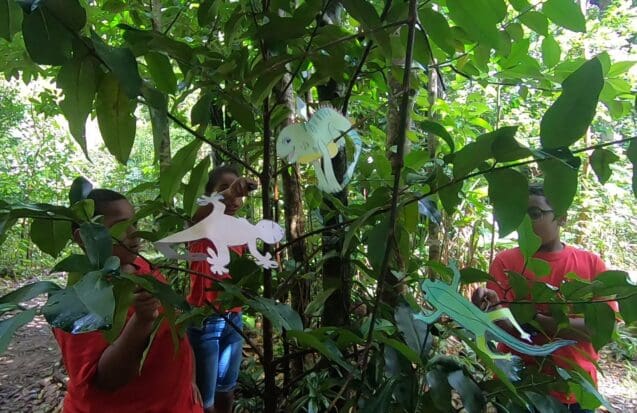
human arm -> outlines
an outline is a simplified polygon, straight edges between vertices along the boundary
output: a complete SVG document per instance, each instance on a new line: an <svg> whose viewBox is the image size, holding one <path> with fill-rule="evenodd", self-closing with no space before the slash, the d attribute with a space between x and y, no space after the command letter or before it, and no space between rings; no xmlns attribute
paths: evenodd
<svg viewBox="0 0 637 413"><path fill-rule="evenodd" d="M99 359L93 382L96 387L108 391L113 391L127 384L139 372L139 365L153 328L154 323L159 314L160 302L149 293L139 289L134 295L133 306L135 311L116 340L104 350Z"/></svg>
<svg viewBox="0 0 637 413"><path fill-rule="evenodd" d="M227 205L233 203L236 198L247 196L249 192L255 190L258 185L254 180L243 177L241 177L234 180L230 186L220 191L219 193L222 197L221 202ZM193 223L199 222L212 213L214 206L210 203L199 207L196 211L192 219Z"/></svg>

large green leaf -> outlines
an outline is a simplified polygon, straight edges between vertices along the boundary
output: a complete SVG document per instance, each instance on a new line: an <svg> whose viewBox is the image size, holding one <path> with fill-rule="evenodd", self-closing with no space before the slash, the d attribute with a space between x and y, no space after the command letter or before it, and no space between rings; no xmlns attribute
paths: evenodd
<svg viewBox="0 0 637 413"><path fill-rule="evenodd" d="M6 350L15 331L32 320L35 316L37 311L36 309L28 309L30 310L23 311L11 317L0 320L0 355Z"/></svg>
<svg viewBox="0 0 637 413"><path fill-rule="evenodd" d="M94 223L84 223L80 225L80 236L82 240L85 251L92 265L96 268L102 268L106 262L108 258L112 256L112 239L110 233L107 228L102 225Z"/></svg>
<svg viewBox="0 0 637 413"><path fill-rule="evenodd" d="M469 2L462 0L447 0L447 6L451 17L458 25L464 29L471 38L494 49L499 49L502 42L497 24L503 20L506 14L506 5L503 0L476 0Z"/></svg>
<svg viewBox="0 0 637 413"><path fill-rule="evenodd" d="M37 63L45 65L60 65L71 58L72 50L72 39L71 34L62 24L46 7L39 7L25 15L22 24L22 28L23 36L26 48L32 60Z"/></svg>
<svg viewBox="0 0 637 413"><path fill-rule="evenodd" d="M202 27L208 26L217 16L218 11L221 3L217 0L205 0L201 2L197 11L197 16L198 24Z"/></svg>
<svg viewBox="0 0 637 413"><path fill-rule="evenodd" d="M562 93L544 115L540 125L540 135L543 148L556 148L570 146L585 134L594 117L600 93L603 87L604 82L602 66L598 58L593 58L585 63L563 81L562 86Z"/></svg>
<svg viewBox="0 0 637 413"><path fill-rule="evenodd" d="M599 181L602 185L606 183L610 178L612 172L609 164L619 161L619 157L611 151L603 148L599 148L594 150L594 151L590 157L590 163L594 171L597 176Z"/></svg>
<svg viewBox="0 0 637 413"><path fill-rule="evenodd" d="M502 169L487 174L486 178L489 183L489 196L494 208L495 217L498 223L500 237L503 237L514 231L520 224L525 217L528 204L528 182L525 176L513 169Z"/></svg>
<svg viewBox="0 0 637 413"><path fill-rule="evenodd" d="M133 53L129 48L117 48L109 46L93 31L91 37L92 43L98 56L106 65L119 81L121 88L130 99L134 99L141 93L142 80L139 74L137 62ZM113 87L112 83L109 87Z"/></svg>
<svg viewBox="0 0 637 413"><path fill-rule="evenodd" d="M172 159L170 166L163 171L160 172L160 193L163 200L167 202L176 194L179 189L182 179L192 168L197 158L198 151L201 147L202 143L200 140L194 140L179 150Z"/></svg>
<svg viewBox="0 0 637 413"><path fill-rule="evenodd" d="M543 35L548 35L548 21L545 15L539 12L531 10L524 14L520 16L521 23L525 25L537 33Z"/></svg>
<svg viewBox="0 0 637 413"><path fill-rule="evenodd" d="M228 94L224 94L230 113L235 120L245 129L252 132L257 131L254 113L252 106L240 95L232 96Z"/></svg>
<svg viewBox="0 0 637 413"><path fill-rule="evenodd" d="M197 205L195 201L198 196L203 194L208 179L208 175L211 161L210 157L206 157L192 170L189 181L184 190L183 203L184 210L189 217L195 212Z"/></svg>
<svg viewBox="0 0 637 413"><path fill-rule="evenodd" d="M409 305L405 303L401 303L396 308L394 315L398 329L402 334L408 346L422 358L427 354L433 342L433 339L432 335L428 333L428 325L422 321L414 318L415 313L414 313Z"/></svg>
<svg viewBox="0 0 637 413"><path fill-rule="evenodd" d="M374 30L381 26L381 21L376 11L371 3L365 0L343 0L342 3L350 15L360 23L366 31ZM386 56L391 56L391 45L387 31L377 30L371 34L372 39L380 46Z"/></svg>
<svg viewBox="0 0 637 413"><path fill-rule="evenodd" d="M98 62L90 55L85 56L76 56L61 68L57 77L57 85L64 93L64 99L60 102L60 106L69 124L69 130L88 158L86 143L85 128L86 120L90 114L97 88L99 72Z"/></svg>
<svg viewBox="0 0 637 413"><path fill-rule="evenodd" d="M525 260L528 260L537 252L541 245L541 239L533 230L531 220L527 213L517 229L518 235L518 244L521 252Z"/></svg>
<svg viewBox="0 0 637 413"><path fill-rule="evenodd" d="M574 0L547 0L543 5L542 10L545 15L555 23L563 27L576 32L586 32L586 21L578 2Z"/></svg>
<svg viewBox="0 0 637 413"><path fill-rule="evenodd" d="M453 214L460 202L459 194L462 189L463 183L461 182L452 183L451 179L441 169L438 174L437 181L438 195L445 211L449 214Z"/></svg>
<svg viewBox="0 0 637 413"><path fill-rule="evenodd" d="M0 304L12 303L13 304L19 304L30 300L42 294L51 292L61 289L58 285L49 281L38 281L38 282L27 284L1 297L0 298Z"/></svg>
<svg viewBox="0 0 637 413"><path fill-rule="evenodd" d="M545 65L550 68L555 66L560 61L561 51L560 46L553 36L548 35L543 39L541 47L542 54L542 58Z"/></svg>
<svg viewBox="0 0 637 413"><path fill-rule="evenodd" d="M534 392L528 391L524 393L531 401L537 410L538 412L555 413L568 413L569 411L567 407L559 402L558 400L547 394L542 394Z"/></svg>
<svg viewBox="0 0 637 413"><path fill-rule="evenodd" d="M461 370L456 370L448 375L447 379L450 385L460 394L463 404L464 409L469 413L483 413L486 402L481 390L476 383Z"/></svg>
<svg viewBox="0 0 637 413"><path fill-rule="evenodd" d="M451 399L451 392L452 388L448 381L448 373L438 369L432 369L426 373L426 380L429 387L429 392L436 409L443 412L452 412Z"/></svg>
<svg viewBox="0 0 637 413"><path fill-rule="evenodd" d="M23 18L23 13L15 0L0 0L0 36L10 42L12 41L13 35L20 31Z"/></svg>
<svg viewBox="0 0 637 413"><path fill-rule="evenodd" d="M272 299L261 297L248 300L250 305L255 310L261 313L272 322L273 327L279 332L280 332L284 329L288 331L294 330L303 331L303 326L301 318L298 313L291 308L288 304L279 303Z"/></svg>
<svg viewBox="0 0 637 413"><path fill-rule="evenodd" d="M197 101L192 107L190 117L192 125L199 125L198 131L203 133L209 124L210 122L210 115L212 99L213 95L209 92L202 91L200 97Z"/></svg>
<svg viewBox="0 0 637 413"><path fill-rule="evenodd" d="M77 203L86 200L87 196L89 195L93 188L92 183L85 178L80 176L73 181L70 188L69 193L69 201L71 206L73 206ZM94 215L93 214L86 214L85 218L90 219ZM92 199L85 201L93 203ZM94 211L94 203L93 205L93 213Z"/></svg>
<svg viewBox="0 0 637 413"><path fill-rule="evenodd" d="M546 196L556 215L561 216L565 214L572 203L577 191L578 181L578 168L572 166L558 159L552 159L540 163L540 167L544 175L544 191Z"/></svg>
<svg viewBox="0 0 637 413"><path fill-rule="evenodd" d="M620 301L619 300L619 305L620 313L623 319L627 325L633 323L637 321L637 295L631 295L631 296Z"/></svg>
<svg viewBox="0 0 637 413"><path fill-rule="evenodd" d="M305 310L305 314L311 317L317 317L321 315L323 311L324 305L326 301L334 292L337 288L329 288L316 295L312 301L308 304Z"/></svg>
<svg viewBox="0 0 637 413"><path fill-rule="evenodd" d="M112 324L115 305L113 293L113 286L104 279L102 271L94 271L84 275L75 285L51 293L48 301L42 308L42 312L50 325L75 334L109 328Z"/></svg>
<svg viewBox="0 0 637 413"><path fill-rule="evenodd" d="M107 148L116 158L121 164L126 164L129 158L135 138L136 128L136 119L134 112L136 105L136 101L129 98L115 75L109 74L102 79L97 95L96 104L96 110L99 128L101 132L104 142Z"/></svg>
<svg viewBox="0 0 637 413"><path fill-rule="evenodd" d="M86 12L78 0L46 0L42 2L55 18L60 21L63 26L69 30L77 32L81 30L85 25L87 21L87 17Z"/></svg>
<svg viewBox="0 0 637 413"><path fill-rule="evenodd" d="M438 123L434 121L430 120L424 120L420 125L424 131L431 133L440 137L446 142L450 149L451 153L455 152L455 147L453 139L449 133L445 128L445 127Z"/></svg>
<svg viewBox="0 0 637 413"><path fill-rule="evenodd" d="M348 371L353 368L344 360L342 355L338 348L331 340L321 341L320 339L310 332L306 332L295 330L288 330L286 333L289 338L297 340L299 346L313 348L317 350L328 359L336 363Z"/></svg>
<svg viewBox="0 0 637 413"><path fill-rule="evenodd" d="M628 158L632 164L633 169L632 178L632 189L635 196L637 197L637 139L633 139L629 144L627 149L626 154Z"/></svg>
<svg viewBox="0 0 637 413"><path fill-rule="evenodd" d="M57 257L67 244L72 235L71 226L71 222L67 221L61 221L49 219L34 219L31 224L30 233L31 240L44 252L54 257Z"/></svg>
<svg viewBox="0 0 637 413"><path fill-rule="evenodd" d="M420 10L419 15L420 20L431 40L449 55L451 55L455 52L455 48L452 42L453 37L447 20L443 15L429 7L425 7Z"/></svg>
<svg viewBox="0 0 637 413"><path fill-rule="evenodd" d="M171 308L179 310L183 312L189 311L191 308L190 306L183 296L179 294L168 285L151 276L140 276L131 274L121 273L118 278L127 280L149 292L158 299L159 299L165 309Z"/></svg>
<svg viewBox="0 0 637 413"><path fill-rule="evenodd" d="M518 127L514 126L515 127L503 127L494 132L494 139L491 148L493 156L497 162L510 162L529 157L532 155L531 151L527 148L521 145L515 138Z"/></svg>
<svg viewBox="0 0 637 413"><path fill-rule="evenodd" d="M585 308L585 323L587 328L591 333L591 341L596 350L598 350L610 341L615 327L615 314L614 312L607 303L588 303Z"/></svg>
<svg viewBox="0 0 637 413"><path fill-rule="evenodd" d="M81 273L85 273L98 268L92 264L87 255L72 254L56 264L52 270L52 272L58 272Z"/></svg>
<svg viewBox="0 0 637 413"><path fill-rule="evenodd" d="M174 73L172 65L169 59L165 54L157 52L150 52L144 56L147 64L147 67L156 86L160 90L166 93L171 94L175 93L177 88L177 79Z"/></svg>

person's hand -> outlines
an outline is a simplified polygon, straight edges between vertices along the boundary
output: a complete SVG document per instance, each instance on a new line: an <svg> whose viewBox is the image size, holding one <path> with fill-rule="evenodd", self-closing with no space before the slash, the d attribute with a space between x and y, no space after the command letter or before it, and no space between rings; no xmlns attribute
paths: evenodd
<svg viewBox="0 0 637 413"><path fill-rule="evenodd" d="M235 198L247 196L249 192L255 190L258 186L257 182L253 180L244 177L240 177L235 180L230 186L230 187L220 193L224 196L224 199L231 198Z"/></svg>
<svg viewBox="0 0 637 413"><path fill-rule="evenodd" d="M482 287L480 287L473 292L471 299L472 303L478 307L483 311L485 311L496 308L499 302L499 298L496 292L493 290Z"/></svg>
<svg viewBox="0 0 637 413"><path fill-rule="evenodd" d="M195 381L191 381L192 389L192 396L194 401L196 405L201 406L203 406L203 400L199 389Z"/></svg>
<svg viewBox="0 0 637 413"><path fill-rule="evenodd" d="M133 306L135 310L135 314L137 319L142 322L151 323L159 316L159 310L161 306L161 302L147 291L142 289L135 290L133 301Z"/></svg>

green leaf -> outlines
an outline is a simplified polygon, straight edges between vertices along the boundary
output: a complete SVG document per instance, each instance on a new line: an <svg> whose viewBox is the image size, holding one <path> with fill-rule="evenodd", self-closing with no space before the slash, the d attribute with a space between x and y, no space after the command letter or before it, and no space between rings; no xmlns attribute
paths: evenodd
<svg viewBox="0 0 637 413"><path fill-rule="evenodd" d="M296 340L300 347L309 347L317 350L328 359L336 363L349 372L353 368L345 361L341 353L331 340L324 342L310 332L306 332L295 330L288 330L286 333L288 337Z"/></svg>
<svg viewBox="0 0 637 413"><path fill-rule="evenodd" d="M127 280L149 292L159 300L165 309L172 308L185 312L189 311L191 308L190 306L183 296L174 291L170 285L164 283L153 277L147 276L139 276L131 274L120 273L119 278Z"/></svg>
<svg viewBox="0 0 637 413"><path fill-rule="evenodd" d="M197 158L197 155L202 144L201 140L194 140L179 150L172 159L170 166L163 171L160 171L160 193L162 198L165 202L169 202L178 191L185 174L191 170Z"/></svg>
<svg viewBox="0 0 637 413"><path fill-rule="evenodd" d="M342 3L350 15L360 23L366 31L376 30L370 35L375 42L380 46L386 56L391 56L392 52L391 43L387 32L383 30L377 30L381 25L381 21L376 11L371 3L365 0L343 0Z"/></svg>
<svg viewBox="0 0 637 413"><path fill-rule="evenodd" d="M613 78L618 77L628 72L637 62L637 61L620 61L612 64L609 69L607 75L608 78Z"/></svg>
<svg viewBox="0 0 637 413"><path fill-rule="evenodd" d="M13 0L1 0L0 3L0 24L0 36L10 42L12 41L13 35L20 31L23 18L23 14L17 3Z"/></svg>
<svg viewBox="0 0 637 413"><path fill-rule="evenodd" d="M231 115L241 126L247 130L252 132L257 131L253 108L242 96L231 96L224 93L224 97Z"/></svg>
<svg viewBox="0 0 637 413"><path fill-rule="evenodd" d="M443 206L447 214L453 214L460 202L459 194L462 189L463 183L459 182L451 184L451 179L441 170L439 171L437 181L438 195Z"/></svg>
<svg viewBox="0 0 637 413"><path fill-rule="evenodd" d="M256 311L261 313L272 322L273 327L280 333L283 328L288 331L294 330L303 331L303 326L301 318L298 313L291 308L288 304L279 303L272 299L261 297L248 300L249 305Z"/></svg>
<svg viewBox="0 0 637 413"><path fill-rule="evenodd" d="M465 268L460 270L461 278L461 282L464 284L468 284L480 282L488 282L493 280L493 277L489 274L481 270L474 268Z"/></svg>
<svg viewBox="0 0 637 413"><path fill-rule="evenodd" d="M500 237L503 237L514 231L518 227L525 217L528 204L528 183L525 176L513 169L502 169L486 174L486 178L489 183L489 197L493 205L496 219L498 223Z"/></svg>
<svg viewBox="0 0 637 413"><path fill-rule="evenodd" d="M37 311L36 309L28 309L30 310L23 311L9 318L0 320L0 355L6 350L15 331L32 320L35 316Z"/></svg>
<svg viewBox="0 0 637 413"><path fill-rule="evenodd" d="M545 36L548 35L548 20L545 15L539 12L535 11L530 11L520 16L520 22L528 27L537 33Z"/></svg>
<svg viewBox="0 0 637 413"><path fill-rule="evenodd" d="M440 124L434 121L430 120L425 120L420 123L421 128L425 131L433 134L442 138L446 142L450 149L451 153L455 152L455 147L453 139L446 129Z"/></svg>
<svg viewBox="0 0 637 413"><path fill-rule="evenodd" d="M637 197L637 139L633 139L629 144L628 149L627 147L626 155L632 164L633 169L632 178L632 189L635 196Z"/></svg>
<svg viewBox="0 0 637 413"><path fill-rule="evenodd" d="M102 80L98 92L95 106L96 110L99 128L106 146L110 153L122 164L126 164L129 158L135 138L136 128L136 118L134 114L136 103L133 99L129 99L117 78L112 74L107 74Z"/></svg>
<svg viewBox="0 0 637 413"><path fill-rule="evenodd" d="M135 285L129 282L115 281L113 289L113 293L115 302L115 306L113 314L113 320L112 327L104 332L105 338L111 343L117 339L126 323L129 309L133 302L134 296Z"/></svg>
<svg viewBox="0 0 637 413"><path fill-rule="evenodd" d="M69 130L88 158L88 151L86 145L85 127L87 119L91 111L97 88L99 73L98 62L91 56L87 55L85 56L76 56L61 68L57 77L57 85L64 93L64 99L60 102L60 106L69 124Z"/></svg>
<svg viewBox="0 0 637 413"><path fill-rule="evenodd" d="M308 304L305 310L305 315L312 317L316 317L321 315L325 302L332 294L336 290L334 287L329 289L325 290L315 296L313 300Z"/></svg>
<svg viewBox="0 0 637 413"><path fill-rule="evenodd" d="M637 321L637 295L633 295L625 299L619 301L619 307L621 316L624 321L628 325Z"/></svg>
<svg viewBox="0 0 637 413"><path fill-rule="evenodd" d="M86 254L92 265L96 268L102 268L106 262L108 258L112 256L112 238L107 228L102 225L94 223L84 223L80 225L80 234Z"/></svg>
<svg viewBox="0 0 637 413"><path fill-rule="evenodd" d="M198 24L202 27L209 25L216 17L219 9L220 3L216 0L205 0L201 2L197 11L197 18Z"/></svg>
<svg viewBox="0 0 637 413"><path fill-rule="evenodd" d="M78 177L72 182L71 187L69 191L69 197L70 205L73 206L77 203L86 199L89 194L93 189L93 185L86 178L82 177ZM89 214L91 215L85 217L90 219L94 214Z"/></svg>
<svg viewBox="0 0 637 413"><path fill-rule="evenodd" d="M117 48L106 45L100 37L95 32L91 32L91 39L96 53L99 57L106 65L119 81L122 89L130 99L134 99L141 93L142 80L139 74L137 62L133 53L129 48Z"/></svg>
<svg viewBox="0 0 637 413"><path fill-rule="evenodd" d="M547 394L541 394L529 391L525 392L525 394L531 401L537 410L538 412L555 413L568 413L569 411L566 406L561 404L558 400Z"/></svg>
<svg viewBox="0 0 637 413"><path fill-rule="evenodd" d="M547 261L537 258L530 258L527 264L527 268L534 273L536 277L544 277L549 275L551 271L551 266Z"/></svg>
<svg viewBox="0 0 637 413"><path fill-rule="evenodd" d="M54 17L61 22L63 26L72 31L80 31L85 25L87 21L87 17L86 12L78 0L45 0L43 3L45 7L49 10Z"/></svg>
<svg viewBox="0 0 637 413"><path fill-rule="evenodd" d="M428 325L424 322L414 318L415 313L407 303L401 303L396 308L394 315L398 329L402 333L406 343L412 350L422 358L426 356L433 343L433 339L432 335L428 333Z"/></svg>
<svg viewBox="0 0 637 413"><path fill-rule="evenodd" d="M550 68L555 66L560 60L561 55L561 51L559 43L554 39L554 37L549 35L544 38L542 42L541 48L542 54L542 58L545 65Z"/></svg>
<svg viewBox="0 0 637 413"><path fill-rule="evenodd" d="M577 191L578 179L578 169L566 164L562 160L553 159L539 163L544 176L544 191L549 203L553 207L556 216L561 216L565 215L573 200Z"/></svg>
<svg viewBox="0 0 637 413"><path fill-rule="evenodd" d="M202 132L205 130L210 123L210 115L212 100L212 94L208 92L204 92L203 89L200 97L196 103L192 107L190 116L192 125L200 125L199 131Z"/></svg>
<svg viewBox="0 0 637 413"><path fill-rule="evenodd" d="M516 132L517 127L503 127L492 132L483 134L477 137L475 141L464 146L460 151L456 152L452 159L454 165L453 172L455 178L460 178L464 176L480 166L485 161L495 156L494 151L496 140L506 144L506 149L499 149L498 156L504 159L510 159L509 149L518 142L510 142Z"/></svg>
<svg viewBox="0 0 637 413"><path fill-rule="evenodd" d="M66 272L85 273L98 268L92 264L87 255L71 254L55 265L51 272Z"/></svg>
<svg viewBox="0 0 637 413"><path fill-rule="evenodd" d="M439 47L449 55L453 55L455 51L455 48L452 42L453 37L447 20L443 15L429 7L425 7L420 10L419 15L420 20L431 40Z"/></svg>
<svg viewBox="0 0 637 413"><path fill-rule="evenodd" d="M562 86L562 93L544 115L540 125L540 135L543 148L556 148L570 146L585 134L594 117L600 93L604 84L602 67L598 58L593 58L585 63L563 81Z"/></svg>
<svg viewBox="0 0 637 413"><path fill-rule="evenodd" d="M211 162L210 157L207 156L192 170L189 181L184 190L183 205L184 210L188 216L192 216L197 208L195 201L197 197L203 194L208 178L208 174Z"/></svg>
<svg viewBox="0 0 637 413"><path fill-rule="evenodd" d="M45 7L39 7L30 13L25 14L22 24L22 30L25 46L31 58L35 63L54 66L61 65L71 58L72 50L72 39L71 34L53 14Z"/></svg>
<svg viewBox="0 0 637 413"><path fill-rule="evenodd" d="M543 5L542 10L544 14L556 24L570 30L577 32L586 32L586 21L578 2L571 0L547 0Z"/></svg>
<svg viewBox="0 0 637 413"><path fill-rule="evenodd" d="M590 158L590 163L594 171L597 176L599 181L602 185L606 183L610 178L612 172L609 164L619 161L619 157L611 151L603 148L596 148Z"/></svg>
<svg viewBox="0 0 637 413"><path fill-rule="evenodd" d="M110 328L115 307L113 292L113 286L104 279L101 271L93 271L85 275L76 283L69 287L51 293L47 302L41 311L51 326L75 334Z"/></svg>
<svg viewBox="0 0 637 413"><path fill-rule="evenodd" d="M515 138L518 127L502 127L495 132L494 138L491 149L493 155L497 162L510 162L529 157L532 155L531 151L527 148L521 145Z"/></svg>
<svg viewBox="0 0 637 413"><path fill-rule="evenodd" d="M463 404L464 409L466 409L468 413L483 413L486 402L481 390L476 383L461 370L456 370L448 375L447 379L450 385L460 394Z"/></svg>
<svg viewBox="0 0 637 413"><path fill-rule="evenodd" d="M30 231L31 240L37 245L40 250L56 258L71 238L72 233L71 228L71 222L67 221L61 221L49 219L34 219L31 224Z"/></svg>
<svg viewBox="0 0 637 413"><path fill-rule="evenodd" d="M177 89L177 79L174 73L172 65L169 59L165 54L157 52L150 52L144 56L149 72L157 88L163 92L170 94L174 94Z"/></svg>
<svg viewBox="0 0 637 413"><path fill-rule="evenodd" d="M539 249L541 245L541 238L534 233L530 217L526 213L523 219L517 230L518 234L518 244L525 261L529 260ZM528 201L528 194L527 199Z"/></svg>
<svg viewBox="0 0 637 413"><path fill-rule="evenodd" d="M502 43L497 24L503 20L506 14L506 5L503 0L475 0L471 2L467 2L463 0L447 0L447 6L451 17L459 26L465 30L470 37L480 43L495 49L499 49Z"/></svg>
<svg viewBox="0 0 637 413"><path fill-rule="evenodd" d="M281 79L284 74L284 70L273 70L265 73L258 77L252 89L251 102L255 105L259 106L263 104L263 100L268 96L269 96L272 90Z"/></svg>
<svg viewBox="0 0 637 413"><path fill-rule="evenodd" d="M32 299L42 294L48 293L61 289L58 285L49 281L38 281L38 282L27 284L1 297L0 298L0 304L4 304L8 303L17 304L23 303Z"/></svg>
<svg viewBox="0 0 637 413"><path fill-rule="evenodd" d="M426 380L429 387L429 392L435 407L440 411L445 412L452 412L451 399L451 387L448 381L448 373L445 372L438 369L432 369L426 373Z"/></svg>
<svg viewBox="0 0 637 413"><path fill-rule="evenodd" d="M379 271L386 250L387 242L387 235L389 228L388 216L384 215L381 221L367 232L367 249L369 260L373 268L377 273Z"/></svg>
<svg viewBox="0 0 637 413"><path fill-rule="evenodd" d="M585 323L588 330L591 331L591 341L596 350L598 350L606 344L611 341L612 336L615 326L615 314L614 312L607 303L590 303L585 306Z"/></svg>

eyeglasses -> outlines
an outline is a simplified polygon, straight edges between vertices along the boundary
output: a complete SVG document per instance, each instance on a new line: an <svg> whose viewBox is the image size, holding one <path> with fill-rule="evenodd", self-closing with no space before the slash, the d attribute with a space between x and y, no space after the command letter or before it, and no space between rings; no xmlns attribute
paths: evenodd
<svg viewBox="0 0 637 413"><path fill-rule="evenodd" d="M544 215L550 213L555 212L552 210L544 210L538 207L530 207L527 209L527 213L529 216L533 221L541 219Z"/></svg>

